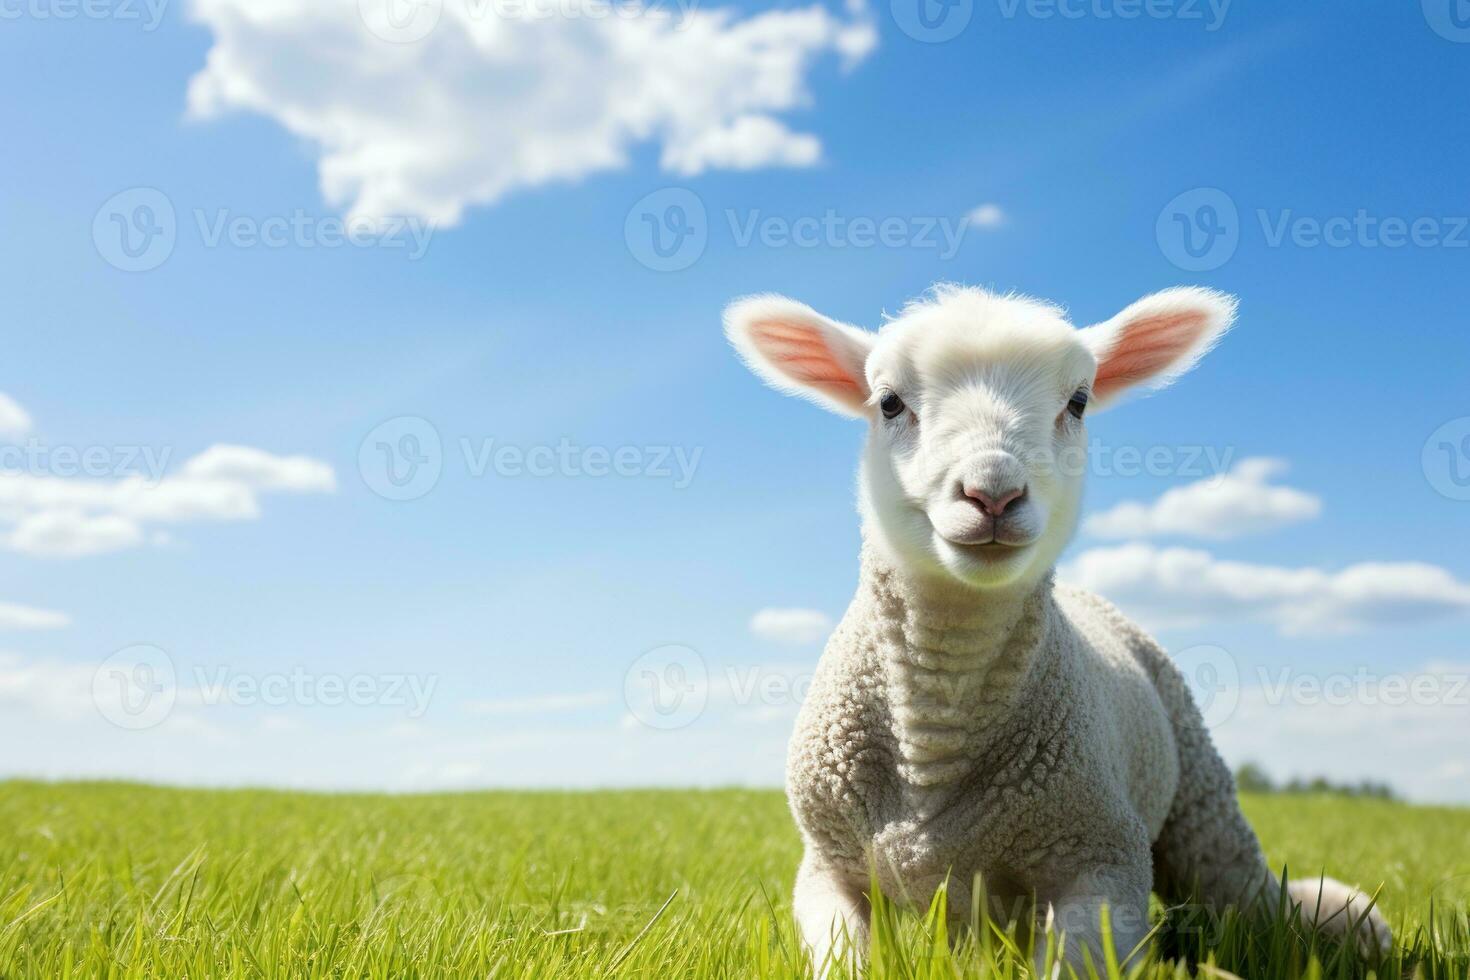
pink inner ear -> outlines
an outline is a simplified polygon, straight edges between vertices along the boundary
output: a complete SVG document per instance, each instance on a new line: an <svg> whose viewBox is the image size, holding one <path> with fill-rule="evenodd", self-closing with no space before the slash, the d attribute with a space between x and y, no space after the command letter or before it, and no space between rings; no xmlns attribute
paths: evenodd
<svg viewBox="0 0 1470 980"><path fill-rule="evenodd" d="M1124 388L1146 381L1166 371L1197 346L1208 323L1207 317L1196 311L1158 315L1133 322L1124 327L1116 343L1099 364L1094 390L1097 396L1104 399Z"/></svg>
<svg viewBox="0 0 1470 980"><path fill-rule="evenodd" d="M817 329L804 324L775 321L768 321L754 325L751 330L752 339L766 357L785 374L797 382L822 388L859 402L865 399L864 391L847 369L838 361Z"/></svg>

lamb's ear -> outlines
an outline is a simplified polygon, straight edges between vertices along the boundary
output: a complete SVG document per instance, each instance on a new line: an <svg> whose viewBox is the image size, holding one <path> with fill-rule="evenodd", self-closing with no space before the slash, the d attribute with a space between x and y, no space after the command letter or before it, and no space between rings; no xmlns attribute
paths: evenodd
<svg viewBox="0 0 1470 980"><path fill-rule="evenodd" d="M864 418L870 393L864 366L876 338L872 333L826 318L806 305L781 296L765 295L738 300L725 310L724 320L727 337L752 371L776 389L805 397L841 414Z"/></svg>
<svg viewBox="0 0 1470 980"><path fill-rule="evenodd" d="M1159 389L1186 372L1218 342L1234 321L1237 304L1232 296L1201 288L1181 287L1158 292L1133 304L1112 319L1080 331L1099 362L1091 404L1102 408L1132 387L1143 384Z"/></svg>

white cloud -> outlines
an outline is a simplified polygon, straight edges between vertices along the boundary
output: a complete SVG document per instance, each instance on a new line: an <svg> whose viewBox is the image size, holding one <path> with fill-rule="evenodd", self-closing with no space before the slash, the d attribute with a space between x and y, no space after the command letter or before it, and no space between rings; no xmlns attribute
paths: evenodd
<svg viewBox="0 0 1470 980"><path fill-rule="evenodd" d="M59 629L70 625L70 618L62 613L10 603L0 602L0 630L30 631Z"/></svg>
<svg viewBox="0 0 1470 980"><path fill-rule="evenodd" d="M1090 516L1084 524L1084 532L1096 537L1113 539L1181 535L1220 540L1275 530L1288 525L1316 518L1322 511L1319 497L1290 487L1268 485L1267 481L1288 469L1284 460L1264 458L1243 459L1224 475L1168 490L1151 504L1124 501L1110 510Z"/></svg>
<svg viewBox="0 0 1470 980"><path fill-rule="evenodd" d="M221 444L210 447L184 464L183 475L197 481L241 484L256 490L302 492L333 492L336 487L334 473L329 465L303 456L280 457L256 448L234 445Z"/></svg>
<svg viewBox="0 0 1470 980"><path fill-rule="evenodd" d="M967 215L968 226L973 228L992 229L1004 225L1008 220L1006 213L997 203L984 203L971 210Z"/></svg>
<svg viewBox="0 0 1470 980"><path fill-rule="evenodd" d="M756 613L750 622L749 628L756 636L773 642L795 646L811 645L825 640L834 626L828 616L816 610L793 608L767 608Z"/></svg>
<svg viewBox="0 0 1470 980"><path fill-rule="evenodd" d="M193 116L209 119L235 109L262 113L318 147L320 184L326 200L359 216L416 216L448 225L459 221L466 206L493 202L510 192L624 167L637 144L658 143L664 168L686 177L712 167L809 166L818 160L821 146L813 135L791 132L776 116L810 105L806 78L816 58L833 53L850 66L871 51L878 35L860 8L840 15L820 5L769 11L739 20L734 8L692 9L678 15L657 4L633 16L587 0L561 0L556 15L530 4L496 5L483 0L449 0L428 36L411 43L387 43L366 27L358 0L192 0L190 12L215 38L203 70L191 80L188 101Z"/></svg>
<svg viewBox="0 0 1470 980"><path fill-rule="evenodd" d="M1225 619L1246 618L1270 623L1286 634L1347 632L1377 626L1411 623L1470 609L1470 587L1441 567L1420 563L1364 562L1333 572L1312 568L1290 568L1217 559L1205 551L1135 543L1085 551L1059 569L1061 577L1118 603L1126 612L1159 629Z"/></svg>
<svg viewBox="0 0 1470 980"><path fill-rule="evenodd" d="M17 522L10 532L0 537L0 542L9 550L33 556L56 558L78 558L108 553L137 546L143 539L143 531L134 521L116 514L90 515L69 510L37 512L26 516Z"/></svg>
<svg viewBox="0 0 1470 980"><path fill-rule="evenodd" d="M0 392L0 438L11 438L25 435L31 429L32 421L28 413L8 395Z"/></svg>
<svg viewBox="0 0 1470 980"><path fill-rule="evenodd" d="M136 547L144 542L146 525L204 521L243 521L260 517L259 495L272 492L323 493L335 490L335 478L329 464L299 456L281 457L248 446L216 445L187 461L178 474L154 481L136 474L113 480L56 477L19 472L0 472L0 547L30 555L58 558L76 558Z"/></svg>
<svg viewBox="0 0 1470 980"><path fill-rule="evenodd" d="M820 159L821 144L814 136L792 133L779 121L763 116L744 116L724 127L711 127L687 142L669 145L663 153L662 163L665 168L683 176L696 175L709 168L748 170L774 165L801 167L813 165Z"/></svg>

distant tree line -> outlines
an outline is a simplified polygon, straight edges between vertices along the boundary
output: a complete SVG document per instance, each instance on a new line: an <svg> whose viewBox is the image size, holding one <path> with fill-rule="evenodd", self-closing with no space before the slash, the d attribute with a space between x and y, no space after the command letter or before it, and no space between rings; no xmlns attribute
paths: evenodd
<svg viewBox="0 0 1470 980"><path fill-rule="evenodd" d="M1258 764L1248 761L1237 770L1236 779L1238 790L1245 793L1266 794L1327 794L1398 801L1399 796L1389 784L1366 779L1354 784L1333 782L1325 777L1319 776L1307 779L1295 777L1284 783L1278 783Z"/></svg>

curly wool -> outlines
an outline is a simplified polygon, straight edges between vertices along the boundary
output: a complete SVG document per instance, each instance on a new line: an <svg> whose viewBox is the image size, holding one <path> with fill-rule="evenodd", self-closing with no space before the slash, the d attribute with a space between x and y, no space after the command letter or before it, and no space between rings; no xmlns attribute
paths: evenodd
<svg viewBox="0 0 1470 980"><path fill-rule="evenodd" d="M969 916L969 883L979 875L997 912L1035 896L1057 902L1090 889L1145 918L1150 889L1172 902L1196 897L1213 906L1248 903L1277 890L1255 835L1239 810L1232 774L1218 754L1181 674L1158 644L1104 600L1048 579L1008 602L981 603L968 591L945 594L928 582L919 590L870 548L865 548L859 590L824 652L789 749L788 796L809 851L801 873L809 882L833 881L861 893L874 873L884 892L922 904L948 879L950 907L957 919ZM1329 881L1325 888L1338 898L1331 916L1356 894ZM1096 923L1075 922L1083 942ZM864 918L857 908L849 924L860 933Z"/></svg>

